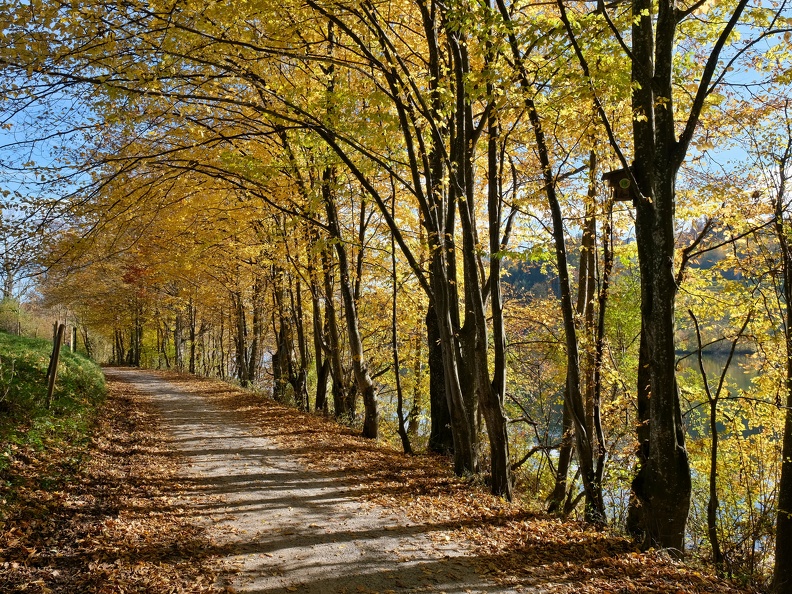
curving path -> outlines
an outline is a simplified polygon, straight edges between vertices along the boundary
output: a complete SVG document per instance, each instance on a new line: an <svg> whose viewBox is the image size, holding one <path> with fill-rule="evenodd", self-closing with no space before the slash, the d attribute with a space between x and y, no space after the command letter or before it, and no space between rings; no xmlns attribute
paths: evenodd
<svg viewBox="0 0 792 594"><path fill-rule="evenodd" d="M223 560L230 568L227 591L274 594L296 592L309 594L419 592L472 593L517 592L488 583L475 572L469 553L456 543L436 544L427 535L429 529L354 498L353 487L340 474L309 470L295 460L294 456L265 438L255 436L255 427L236 413L216 407L208 400L182 391L158 375L138 370L114 368L105 370L108 377L132 384L137 390L148 395L161 411L165 425L172 434L172 445L184 458L180 480L195 487L202 496L202 515L210 525L212 537Z"/></svg>

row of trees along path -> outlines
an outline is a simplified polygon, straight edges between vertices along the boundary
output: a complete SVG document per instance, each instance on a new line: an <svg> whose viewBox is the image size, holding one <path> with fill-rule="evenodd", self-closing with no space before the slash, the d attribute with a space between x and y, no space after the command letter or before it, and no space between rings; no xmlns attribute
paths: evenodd
<svg viewBox="0 0 792 594"><path fill-rule="evenodd" d="M514 465L509 438L506 317L501 261L513 246L517 215L533 221L546 238L535 246L553 262L564 364L564 433L551 508L570 498L570 459L575 451L586 520L599 526L607 522L603 482L608 437L601 422L611 228L606 225L599 291L594 291L596 219L611 221L612 199L597 204L600 161L621 172L631 200L624 218L634 230L640 301L637 365L612 389L631 395L637 412L637 462L627 526L644 548L683 552L694 487L676 369L678 295L696 250L716 225L706 203L691 216L702 228L686 248L678 249L678 183L684 162L704 153L713 121L755 117L744 94L718 95L728 74L743 62L761 74L766 103L784 107L791 22L785 2L753 7L745 0L712 3L638 0L622 3L393 2L296 1L225 6L215 2L34 4L1 1L4 31L0 52L9 115L27 123L58 121L55 133L40 123L39 140L84 138L37 171L42 182L56 178L59 199L33 201L44 213L60 212L73 228L60 223L44 249L52 285L78 272L130 255L116 275L136 290L130 301L98 323L135 365L141 360L148 289L188 302L192 349L196 343L195 302L206 295L192 271L200 267L227 297L211 304L235 326L232 356L220 338L220 369L233 369L242 384L252 383L262 360L264 278L270 289L277 346L271 360L276 392L288 382L299 404L308 407L308 366L315 363L317 408L326 409L328 384L338 418L353 417L356 398L363 400L363 435L376 439L382 422L373 365L388 369L368 348L364 325L367 304L362 293L364 272L400 266L424 315L433 449L451 453L457 475L477 474L486 462L492 494L512 499ZM784 593L792 583L792 539L787 538L792 494L792 418L783 433L774 588ZM770 281L777 303L764 320L789 319L789 289L774 279L790 275L783 207L774 212L780 260L744 291L766 310L772 300L756 297ZM585 241L575 302L568 246L578 230ZM788 351L778 381L778 408L792 397L792 368ZM394 271L392 381L400 382L395 294L400 281ZM363 256L374 228L391 242L380 246L392 262ZM736 216L717 225L734 242L768 225L734 233ZM788 171L781 168L773 203L782 205ZM398 423L405 450L409 449L399 388ZM564 195L575 195L584 187L579 217ZM171 328L156 328L162 356ZM30 103L54 108L51 120L45 108L31 115ZM219 256L239 247L233 266ZM479 460L482 435L488 442L487 458ZM183 329L182 310L174 317L178 335ZM310 294L311 328L303 321ZM85 314L89 290L79 286ZM720 571L723 567L713 538L713 556ZM81 109L64 108L69 95ZM564 185L584 171L588 179ZM17 170L32 169L25 158Z"/></svg>

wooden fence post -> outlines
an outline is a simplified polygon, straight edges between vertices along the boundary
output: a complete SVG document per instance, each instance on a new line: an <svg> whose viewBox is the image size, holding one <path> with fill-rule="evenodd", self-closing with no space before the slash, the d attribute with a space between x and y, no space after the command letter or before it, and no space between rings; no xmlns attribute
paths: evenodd
<svg viewBox="0 0 792 594"><path fill-rule="evenodd" d="M50 361L49 369L47 374L48 386L47 391L46 408L49 409L51 405L54 389L61 346L62 344L65 331L65 324L60 324L58 327L53 346L53 350Z"/></svg>

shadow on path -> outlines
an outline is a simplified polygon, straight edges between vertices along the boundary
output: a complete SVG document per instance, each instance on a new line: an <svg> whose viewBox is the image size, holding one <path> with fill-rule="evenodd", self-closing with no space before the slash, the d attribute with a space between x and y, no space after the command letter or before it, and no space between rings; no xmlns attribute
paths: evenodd
<svg viewBox="0 0 792 594"><path fill-rule="evenodd" d="M257 436L253 425L236 413L214 405L210 399L184 391L156 374L130 369L106 369L107 377L131 383L136 389L149 395L160 411L173 437L171 444L184 458L183 470L174 480L174 487L187 494L193 493L204 501L196 509L208 523L215 525L215 545L207 549L230 565L229 582L237 592L279 593L436 592L457 593L530 591L507 589L490 583L474 570L475 560L459 545L431 535L453 527L438 524L415 524L404 518L357 499L359 481L349 481L344 473L308 470L296 461L301 448L282 448L263 436Z"/></svg>

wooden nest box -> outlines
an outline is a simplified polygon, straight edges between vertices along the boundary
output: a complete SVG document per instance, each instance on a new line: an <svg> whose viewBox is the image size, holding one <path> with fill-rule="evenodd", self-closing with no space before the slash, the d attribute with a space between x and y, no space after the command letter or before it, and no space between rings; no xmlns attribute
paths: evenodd
<svg viewBox="0 0 792 594"><path fill-rule="evenodd" d="M632 180L628 170L624 169L620 169L608 172L603 174L602 178L605 182L613 191L613 199L617 202L634 201L637 195L633 186Z"/></svg>

